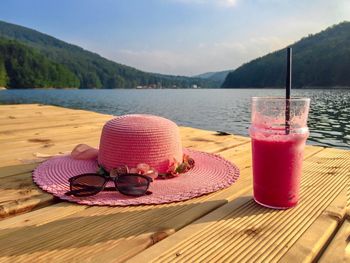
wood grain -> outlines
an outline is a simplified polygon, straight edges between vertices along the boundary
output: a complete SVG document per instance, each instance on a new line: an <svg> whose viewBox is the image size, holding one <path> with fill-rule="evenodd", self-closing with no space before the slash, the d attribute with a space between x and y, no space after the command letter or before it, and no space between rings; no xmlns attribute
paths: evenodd
<svg viewBox="0 0 350 263"><path fill-rule="evenodd" d="M350 262L350 220L348 217L344 222L339 230L328 247L320 259L319 263L331 263L335 262L340 263Z"/></svg>
<svg viewBox="0 0 350 263"><path fill-rule="evenodd" d="M286 263L295 261L296 262L313 262L320 256L323 251L325 244L330 241L338 229L339 225L342 223L345 213L346 204L345 199L346 192L345 188L341 193L322 213L283 256L280 261ZM336 260L335 262L340 262Z"/></svg>
<svg viewBox="0 0 350 263"><path fill-rule="evenodd" d="M5 176L0 178L0 218L4 218L9 216L28 211L51 204L55 201L53 196L39 189L32 181L31 176L31 172L27 173L23 173L10 176Z"/></svg>
<svg viewBox="0 0 350 263"><path fill-rule="evenodd" d="M48 222L43 218L42 223L39 218L37 222L41 227L36 227L37 233L27 226L23 227L19 224L16 232L12 227L10 234L4 231L4 235L0 234L4 241L0 244L4 251L0 255L6 258L11 250L15 255L11 256L10 260L39 260L59 258L62 262L69 259L72 254L79 254L77 259L97 261L101 260L110 261L113 257L114 261L124 261L156 243L158 241L170 235L210 212L232 200L248 200L241 196L246 194L250 198L252 180L251 173L250 154L241 154L250 152L250 144L244 144L220 153L224 157L235 162L241 169L241 176L237 183L226 189L209 195L183 202L166 205L122 208L122 207L109 208L91 207L85 211L78 212L58 220ZM45 236L45 245L38 242L37 246L41 249L34 249L32 245L41 235ZM77 227L78 221L83 225L90 225L89 229ZM28 216L30 212L13 218ZM18 233L22 233L22 239L17 239ZM13 251L13 246L19 247L18 251ZM0 229L7 229L2 226L0 221ZM12 219L5 220L7 225L10 220ZM61 236L60 233L69 233ZM50 210L51 206L44 209ZM58 234L61 238L56 238ZM114 222L112 224L106 222Z"/></svg>
<svg viewBox="0 0 350 263"><path fill-rule="evenodd" d="M95 260L109 256L117 261L122 261L136 254L209 212L235 198L251 190L251 175L249 160L239 159L240 154L250 149L250 144L237 146L242 150L234 153L228 153L232 150L226 150L223 155L231 156L240 167L249 167L245 169L243 168L240 180L231 187L222 191L184 202L175 203L167 205L135 207L116 207L112 208L91 207L85 211L78 212L71 216L66 217L48 223L45 218L36 221L40 227L29 227L25 225L17 224L17 229L11 228L11 232L6 232L7 228L2 226L2 222L6 222L6 226L13 220L24 221L18 218L31 216L29 213L0 222L0 235L4 241L0 241L0 245L3 249L0 253L0 257L7 258L11 253L10 260L52 259L59 257L63 261L69 259L73 253L79 254L79 260ZM43 234L45 238L45 245L41 243L40 238ZM33 243L37 242L38 249L33 249ZM89 225L88 229L79 226ZM14 247L18 247L18 251L13 251ZM45 208L48 212L52 206ZM1 229L5 229L2 236ZM52 255L49 251L55 251ZM20 232L22 237L18 238Z"/></svg>
<svg viewBox="0 0 350 263"><path fill-rule="evenodd" d="M122 262L133 257L132 262L148 262L152 260L163 262L174 261L184 262L199 261L207 262L220 261L274 261L295 258L308 261L316 257L337 226L335 216L341 217L344 213L345 184L349 170L349 152L312 146L307 146L305 150L305 163L302 187L302 201L297 208L282 212L262 208L252 201L251 147L249 138L234 135L218 136L215 132L183 127L179 127L184 147L188 147L207 152L216 153L233 162L241 169L241 176L235 184L224 190L187 201L163 205L127 207L87 207L55 200L52 196L39 190L31 181L31 172L37 164L21 164L20 159L33 159L33 153L37 152L54 154L63 151L70 151L76 144L85 142L98 145L100 130L105 122L113 116L51 106L27 105L0 106L0 122L5 125L0 128L0 142L5 154L0 157L0 217L13 216L0 221L0 261L13 262L33 261L42 262L53 261L57 262L78 261L107 262Z"/></svg>
<svg viewBox="0 0 350 263"><path fill-rule="evenodd" d="M347 210L346 212L348 217L350 217L350 174L348 175L347 190L347 194L346 192L347 198Z"/></svg>
<svg viewBox="0 0 350 263"><path fill-rule="evenodd" d="M295 208L284 211L273 210L264 208L257 205L250 198L242 203L242 199L234 200L188 226L161 242L136 256L129 262L186 262L190 261L203 262L275 262L281 259L303 234L331 204L339 194L343 197L342 203L346 201L341 193L345 190L345 185L350 167L350 153L346 151L327 149L312 156L305 161L301 191L301 203ZM315 248L319 251L325 244L324 242Z"/></svg>

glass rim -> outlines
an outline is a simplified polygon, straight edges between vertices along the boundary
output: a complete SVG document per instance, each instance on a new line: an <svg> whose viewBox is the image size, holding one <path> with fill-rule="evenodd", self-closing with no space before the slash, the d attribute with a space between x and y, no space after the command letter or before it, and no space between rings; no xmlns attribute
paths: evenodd
<svg viewBox="0 0 350 263"><path fill-rule="evenodd" d="M289 99L284 98L286 97L282 97L264 96L260 97L254 96L250 98L253 100L251 101L265 100L269 100L284 101L288 100L289 101L301 101L310 102L310 98L304 97L292 97Z"/></svg>

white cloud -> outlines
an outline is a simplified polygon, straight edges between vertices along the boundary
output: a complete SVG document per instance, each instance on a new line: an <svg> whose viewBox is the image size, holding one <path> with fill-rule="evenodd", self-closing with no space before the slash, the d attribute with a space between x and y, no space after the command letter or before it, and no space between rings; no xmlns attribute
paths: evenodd
<svg viewBox="0 0 350 263"><path fill-rule="evenodd" d="M250 60L286 46L292 42L292 40L282 39L274 36L268 37L253 37L244 42L231 41L211 43L200 43L194 48L188 48L180 51L166 50L147 50L139 51L127 49L117 51L112 54L104 54L108 57L116 61L150 72L154 72L168 74L189 75L193 75L209 71L217 71L235 68Z"/></svg>
<svg viewBox="0 0 350 263"><path fill-rule="evenodd" d="M188 4L207 4L220 6L227 7L231 7L236 6L239 0L171 0L173 1Z"/></svg>
<svg viewBox="0 0 350 263"><path fill-rule="evenodd" d="M350 0L339 0L331 1L327 0L307 1L281 0L256 0L252 1L236 0L231 1L225 0L166 0L186 4L208 5L220 8L226 6L241 7L245 4L259 3L258 8L259 12L255 9L251 12L243 13L244 19L239 16L240 12L234 14L237 20L226 17L221 18L229 27L214 21L212 26L208 25L205 37L200 35L201 31L196 32L197 28L190 24L179 33L174 30L174 40L177 44L164 45L145 41L141 39L139 44L129 48L121 50L111 44L109 45L104 42L105 47L98 45L87 44L83 46L117 62L132 66L145 71L169 74L192 75L209 71L216 71L235 68L253 59L284 47L311 33L316 33L328 26L350 18ZM261 7L268 6L268 10L274 6L275 17ZM218 34L210 35L217 29L222 31ZM84 40L79 42L83 44Z"/></svg>
<svg viewBox="0 0 350 263"><path fill-rule="evenodd" d="M224 3L230 6L233 6L237 4L237 0L227 0L222 2L226 2Z"/></svg>

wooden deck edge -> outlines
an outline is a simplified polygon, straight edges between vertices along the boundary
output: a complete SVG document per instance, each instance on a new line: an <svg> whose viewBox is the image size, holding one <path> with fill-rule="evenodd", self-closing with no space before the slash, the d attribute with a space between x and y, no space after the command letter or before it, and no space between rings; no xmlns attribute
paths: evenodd
<svg viewBox="0 0 350 263"><path fill-rule="evenodd" d="M350 239L349 241L350 233L350 218L348 217L347 216L341 225L337 230L338 230L327 247L324 251L322 255L320 255L319 262L322 263L331 263L335 262L339 263L346 262L350 262Z"/></svg>
<svg viewBox="0 0 350 263"><path fill-rule="evenodd" d="M9 106L11 107L15 107L23 105L30 106L34 106L45 105L49 106L51 105L36 103L19 103L15 104L1 104L0 107L5 107Z"/></svg>
<svg viewBox="0 0 350 263"><path fill-rule="evenodd" d="M5 218L7 219L17 215L41 209L56 203L57 203L62 201L58 199L47 193L42 193L44 194L40 194L21 199L11 201L4 204L0 205L0 221Z"/></svg>
<svg viewBox="0 0 350 263"><path fill-rule="evenodd" d="M64 218L80 212L91 207L87 206L81 205L76 205L72 206L71 203L65 202L58 202L60 203L49 205L51 206L41 208L40 210L34 210L28 213L20 214L15 217L9 217L1 221L0 222L0 232L1 236L5 235L9 235L10 233L18 231L18 227L28 227L42 225L52 222L56 220Z"/></svg>
<svg viewBox="0 0 350 263"><path fill-rule="evenodd" d="M26 164L14 165L2 167L0 167L1 171L0 176L0 178L17 175L25 173L29 173L33 171L40 163L39 162L37 163L32 163Z"/></svg>
<svg viewBox="0 0 350 263"><path fill-rule="evenodd" d="M331 241L334 236L344 220L346 208L346 189L344 189L334 200L322 213L303 234L293 245L293 247L281 258L279 262L286 262L284 263L293 262L314 262L318 260Z"/></svg>

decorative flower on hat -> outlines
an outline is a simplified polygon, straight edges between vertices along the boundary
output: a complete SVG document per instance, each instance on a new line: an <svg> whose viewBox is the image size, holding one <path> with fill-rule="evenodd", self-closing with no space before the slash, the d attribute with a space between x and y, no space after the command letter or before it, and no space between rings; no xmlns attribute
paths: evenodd
<svg viewBox="0 0 350 263"><path fill-rule="evenodd" d="M183 156L183 160L180 164L174 157L173 161L170 161L169 167L166 174L160 174L157 176L161 179L164 179L176 177L183 173L187 172L188 171L194 167L195 161L188 155L184 154Z"/></svg>
<svg viewBox="0 0 350 263"><path fill-rule="evenodd" d="M140 174L148 176L154 179L158 178L159 179L168 179L179 176L179 175L188 171L194 167L195 161L188 155L183 154L183 163L179 163L174 157L173 161L169 161L169 167L166 173L159 173L156 169L145 163L140 163L135 167L130 168L126 165L122 165L112 169L109 172L104 169L103 166L99 166L97 173L107 175L114 177L123 174L133 173L134 174Z"/></svg>

